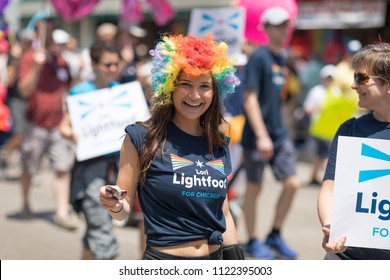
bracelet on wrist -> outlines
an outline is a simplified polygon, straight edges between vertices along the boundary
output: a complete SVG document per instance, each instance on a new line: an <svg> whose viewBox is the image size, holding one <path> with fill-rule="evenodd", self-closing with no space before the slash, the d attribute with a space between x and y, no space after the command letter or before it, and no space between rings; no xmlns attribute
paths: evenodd
<svg viewBox="0 0 390 280"><path fill-rule="evenodd" d="M123 203L122 202L121 207L118 211L114 211L110 209L110 212L114 213L118 213L122 211L123 207Z"/></svg>

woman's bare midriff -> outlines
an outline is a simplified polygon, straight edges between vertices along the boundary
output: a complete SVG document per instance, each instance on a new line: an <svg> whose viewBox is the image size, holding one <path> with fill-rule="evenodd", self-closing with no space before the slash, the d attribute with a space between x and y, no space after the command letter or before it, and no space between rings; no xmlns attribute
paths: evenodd
<svg viewBox="0 0 390 280"><path fill-rule="evenodd" d="M155 247L150 247L160 252L172 255L186 257L200 257L204 256L209 255L217 251L220 247L220 245L210 245L208 244L208 240L204 239L205 240L199 240L173 246Z"/></svg>

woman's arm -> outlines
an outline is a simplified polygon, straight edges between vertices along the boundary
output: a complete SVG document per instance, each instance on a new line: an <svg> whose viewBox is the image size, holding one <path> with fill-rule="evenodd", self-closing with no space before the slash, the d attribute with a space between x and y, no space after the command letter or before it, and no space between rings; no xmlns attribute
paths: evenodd
<svg viewBox="0 0 390 280"><path fill-rule="evenodd" d="M250 89L249 91L245 91L244 98L244 109L247 115L247 118L256 138L256 145L257 149L265 159L270 159L274 153L274 149L272 141L268 133L262 114L261 108L258 99L258 94L262 94Z"/></svg>
<svg viewBox="0 0 390 280"><path fill-rule="evenodd" d="M127 195L125 199L118 199L114 197L108 192L106 190L105 186L101 187L100 192L100 202L103 208L107 209L112 217L117 220L125 220L130 214L132 205L133 205L137 189L139 172L138 159L138 154L136 149L129 136L127 134L124 139L120 153L120 165L116 185L121 189L127 191Z"/></svg>
<svg viewBox="0 0 390 280"><path fill-rule="evenodd" d="M330 233L331 229L330 221L331 217L332 209L334 185L334 180L325 180L322 185L319 194L317 204L318 215L322 226L322 230L324 235L322 243L322 247L328 252L333 253L339 253L343 252L348 248L344 245L347 238L344 236L338 237L333 240L329 240Z"/></svg>
<svg viewBox="0 0 390 280"><path fill-rule="evenodd" d="M225 260L244 260L245 258L243 251L241 247L238 243L237 234L235 224L233 218L229 209L228 199L226 198L223 204L223 212L225 217L226 223L226 230L223 234L222 257Z"/></svg>
<svg viewBox="0 0 390 280"><path fill-rule="evenodd" d="M334 189L334 181L332 180L325 180L322 185L318 196L317 205L317 209L320 222L323 227L330 224L330 218L332 210L333 191Z"/></svg>

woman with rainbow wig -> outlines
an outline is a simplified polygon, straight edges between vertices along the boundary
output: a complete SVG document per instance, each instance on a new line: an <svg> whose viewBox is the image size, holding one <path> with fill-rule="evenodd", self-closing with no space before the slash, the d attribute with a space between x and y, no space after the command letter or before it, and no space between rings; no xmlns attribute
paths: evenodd
<svg viewBox="0 0 390 280"><path fill-rule="evenodd" d="M114 219L121 220L128 218L137 190L144 217L144 225L146 237L146 248L142 259L244 259L241 247L237 243L236 229L228 207L227 192L227 178L231 171L230 156L228 146L229 140L218 128L224 123L222 103L226 95L233 93L239 82L230 58L226 55L227 45L223 42L217 44L209 34L204 40L191 36L172 35L164 37L150 53L153 57L152 82L154 93L151 99L151 117L146 121L126 126L126 135L121 149L120 168L116 185L110 187L119 191L124 190L128 192L126 198L117 197L104 185L100 190L100 200L102 207L106 208Z"/></svg>

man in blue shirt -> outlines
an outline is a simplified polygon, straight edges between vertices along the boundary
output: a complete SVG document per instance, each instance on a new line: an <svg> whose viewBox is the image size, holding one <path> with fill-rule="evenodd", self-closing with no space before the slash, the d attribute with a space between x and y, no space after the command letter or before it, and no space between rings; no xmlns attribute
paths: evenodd
<svg viewBox="0 0 390 280"><path fill-rule="evenodd" d="M282 258L294 259L298 255L285 244L280 234L280 230L284 222L291 205L295 192L299 184L295 169L295 151L292 142L288 137L288 131L282 122L281 97L281 90L285 83L285 73L286 63L283 54L283 43L287 37L287 28L290 17L287 11L279 6L267 9L262 15L261 22L269 38L269 45L258 48L251 56L246 67L245 79L245 92L244 107L246 114L246 121L241 142L244 149L244 164L247 175L247 183L244 201L244 208L245 218L249 239L245 252L251 257L263 259L275 259L275 254L268 248L270 247L277 251ZM283 189L277 203L272 230L268 236L265 245L256 238L256 201L260 192L263 179L264 167L269 163L276 178L283 183Z"/></svg>
<svg viewBox="0 0 390 280"><path fill-rule="evenodd" d="M76 161L72 172L71 193L71 202L76 211L83 213L87 224L86 231L83 241L83 248L82 259L112 259L118 256L118 247L110 216L105 209L100 207L99 196L99 189L102 184L107 184L114 183L116 175L119 153L97 157L80 162ZM114 80L118 77L119 69L119 64L121 60L119 49L114 43L106 41L98 41L90 48L90 54L95 77L94 81L88 80L75 85L70 90L69 95L81 94L118 85L120 84ZM61 123L61 131L62 135L77 142L77 138L71 126L69 113L66 113Z"/></svg>

